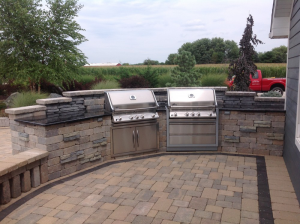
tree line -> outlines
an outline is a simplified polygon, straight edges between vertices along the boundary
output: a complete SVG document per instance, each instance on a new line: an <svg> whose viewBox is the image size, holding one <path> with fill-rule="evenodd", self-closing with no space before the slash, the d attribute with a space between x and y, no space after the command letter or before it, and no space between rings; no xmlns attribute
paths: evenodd
<svg viewBox="0 0 300 224"><path fill-rule="evenodd" d="M212 64L229 63L232 61L237 59L239 55L239 48L236 42L232 40L225 40L219 37L216 37L211 39L205 38L199 39L193 42L189 42L185 43L178 49L178 53L170 53L165 63L156 60L152 60L148 58L139 64L150 65L159 65L163 64L170 65L174 65L176 64L175 60L178 55L184 51L190 52L195 58L197 64ZM254 51L253 60L256 63L286 63L287 57L287 46L281 46L272 49L271 51L263 52L258 52Z"/></svg>

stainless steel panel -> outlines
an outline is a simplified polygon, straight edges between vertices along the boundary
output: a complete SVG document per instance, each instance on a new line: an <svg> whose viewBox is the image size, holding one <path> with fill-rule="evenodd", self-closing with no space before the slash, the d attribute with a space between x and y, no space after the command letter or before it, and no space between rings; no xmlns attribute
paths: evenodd
<svg viewBox="0 0 300 224"><path fill-rule="evenodd" d="M107 100L110 101L111 106L114 111L127 110L137 109L150 108L156 108L158 105L155 97L152 91L150 90L127 90L125 91L110 91L106 92Z"/></svg>
<svg viewBox="0 0 300 224"><path fill-rule="evenodd" d="M171 124L170 127L169 131L170 135L175 135L182 134L180 135L197 134L215 134L216 132L216 124L206 123L208 124L180 124L182 125Z"/></svg>
<svg viewBox="0 0 300 224"><path fill-rule="evenodd" d="M112 129L113 149L113 154L119 154L123 153L134 152L135 150L136 137L135 128L133 127L126 127L122 128Z"/></svg>
<svg viewBox="0 0 300 224"><path fill-rule="evenodd" d="M173 108L174 107L184 107L182 106L191 107L202 107L215 106L215 93L214 89L169 89L168 92L168 106Z"/></svg>
<svg viewBox="0 0 300 224"><path fill-rule="evenodd" d="M170 136L170 144L173 145L187 145L204 144L215 144L216 142L216 135L188 135L186 136Z"/></svg>
<svg viewBox="0 0 300 224"><path fill-rule="evenodd" d="M216 123L216 118L191 118L187 119L183 118L175 119L176 118L171 118L167 117L170 119L168 119L170 124L187 124L204 123Z"/></svg>
<svg viewBox="0 0 300 224"><path fill-rule="evenodd" d="M157 149L157 139L156 124L151 124L153 125L143 126L137 126L136 129L136 136L137 140L136 141L137 151L139 151L151 149Z"/></svg>

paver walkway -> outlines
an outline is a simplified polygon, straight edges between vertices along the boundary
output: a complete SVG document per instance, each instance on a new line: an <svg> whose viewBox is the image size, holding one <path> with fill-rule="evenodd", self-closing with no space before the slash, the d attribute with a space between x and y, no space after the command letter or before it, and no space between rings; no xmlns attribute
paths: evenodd
<svg viewBox="0 0 300 224"><path fill-rule="evenodd" d="M26 201L22 206L17 206L11 203L13 210L1 223L39 223L43 224L52 223L103 223L107 224L112 223L116 224L133 223L151 224L196 223L219 223L226 224L231 223L254 224L259 223L259 215L268 217L265 200L271 197L272 207L272 213L276 224L295 224L300 223L300 211L297 199L282 157L276 157L268 156L264 157L267 171L269 189L259 188L257 174L263 174L257 166L256 157L228 155L206 155L202 154L194 155L187 153L183 155L167 155L163 154L148 158L142 157L133 161L121 162L101 168L96 168L92 171L82 175L60 179L58 184L47 184L43 186L47 189L38 194L34 191L28 195L32 198ZM9 128L0 128L1 151L0 158L12 154L9 150L10 140Z"/></svg>
<svg viewBox="0 0 300 224"><path fill-rule="evenodd" d="M150 158L143 158L128 162L120 162L68 180L52 187L37 195L15 210L4 219L1 223L56 223L106 223L141 223L145 224L156 223L170 224L177 223L237 223L252 224L259 223L259 206L258 202L259 194L257 183L257 169L256 158L238 156L216 155L162 155ZM275 223L300 223L300 209L286 170L282 158L278 157L266 157L267 170L269 174L270 190Z"/></svg>
<svg viewBox="0 0 300 224"><path fill-rule="evenodd" d="M11 140L11 136L10 129L8 127L0 127L0 159L9 156L13 155L12 154Z"/></svg>

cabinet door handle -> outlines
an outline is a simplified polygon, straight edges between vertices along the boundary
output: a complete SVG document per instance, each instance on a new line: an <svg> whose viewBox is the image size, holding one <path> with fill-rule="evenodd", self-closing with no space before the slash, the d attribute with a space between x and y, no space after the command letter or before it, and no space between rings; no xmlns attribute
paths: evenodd
<svg viewBox="0 0 300 224"><path fill-rule="evenodd" d="M139 133L137 129L137 145L139 148Z"/></svg>
<svg viewBox="0 0 300 224"><path fill-rule="evenodd" d="M134 129L133 131L133 135L132 133L133 139L133 145L135 148L135 138Z"/></svg>

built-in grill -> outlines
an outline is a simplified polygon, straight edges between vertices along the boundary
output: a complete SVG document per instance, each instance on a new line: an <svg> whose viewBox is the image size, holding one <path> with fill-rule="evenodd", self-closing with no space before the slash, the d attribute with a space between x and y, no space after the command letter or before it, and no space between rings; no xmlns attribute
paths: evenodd
<svg viewBox="0 0 300 224"><path fill-rule="evenodd" d="M214 89L168 89L168 96L167 119L167 151L184 151L207 150L217 150L218 142L218 113L216 97Z"/></svg>
<svg viewBox="0 0 300 224"><path fill-rule="evenodd" d="M121 156L136 153L141 153L154 150L158 150L158 122L157 120L159 116L156 111L158 105L154 93L150 90L126 90L122 91L107 91L105 98L105 110L112 113L112 126L111 131L112 143L111 147L113 156Z"/></svg>

